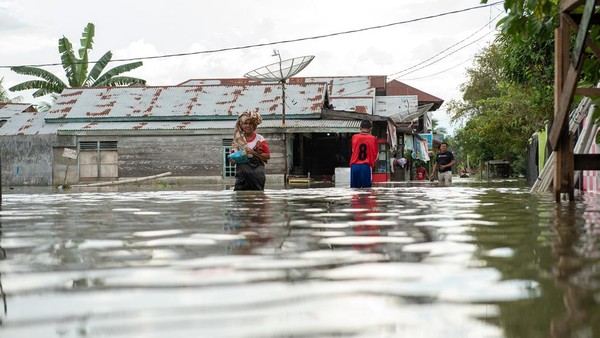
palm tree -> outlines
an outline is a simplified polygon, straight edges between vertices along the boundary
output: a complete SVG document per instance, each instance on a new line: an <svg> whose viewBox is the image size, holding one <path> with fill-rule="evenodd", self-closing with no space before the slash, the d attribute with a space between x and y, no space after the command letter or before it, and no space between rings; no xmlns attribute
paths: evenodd
<svg viewBox="0 0 600 338"><path fill-rule="evenodd" d="M93 40L95 33L95 27L93 23L88 23L82 34L81 47L78 51L79 57L78 59L74 52L73 47L69 40L63 36L58 42L58 48L61 55L61 62L68 81L68 86L58 77L50 72L40 68L28 66L21 66L11 67L11 70L19 74L35 76L43 79L25 81L8 89L12 91L18 91L32 89L38 89L33 94L34 98L53 93L60 94L66 87L88 87L129 85L136 84L146 84L145 80L133 77L123 76L118 76L125 72L130 71L143 65L141 61L121 65L111 69L101 75L102 71L110 61L112 57L112 52L108 51L98 60L88 74L88 52L93 49Z"/></svg>
<svg viewBox="0 0 600 338"><path fill-rule="evenodd" d="M4 79L5 78L0 78L0 103L5 103L3 102L12 103L16 103L21 102L22 98L21 96L16 97L11 99L8 94L8 93L3 86L2 83Z"/></svg>

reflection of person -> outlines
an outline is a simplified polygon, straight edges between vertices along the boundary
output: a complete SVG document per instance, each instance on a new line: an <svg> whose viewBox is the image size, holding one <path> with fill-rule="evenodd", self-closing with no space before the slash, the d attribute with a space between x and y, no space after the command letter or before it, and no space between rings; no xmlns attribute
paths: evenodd
<svg viewBox="0 0 600 338"><path fill-rule="evenodd" d="M371 121L367 120L362 120L360 126L360 133L353 135L351 142L352 152L350 163L351 168L350 175L350 186L353 188L368 188L372 186L372 169L374 168L378 153L378 147L376 138L371 133L373 126Z"/></svg>
<svg viewBox="0 0 600 338"><path fill-rule="evenodd" d="M432 173L431 172L430 177L433 181L435 171L439 169L438 178L440 183L452 183L452 166L456 164L452 152L447 150L447 143L443 142L440 147L439 151L435 157L435 162Z"/></svg>
<svg viewBox="0 0 600 338"><path fill-rule="evenodd" d="M262 246L267 244L273 240L272 228L269 226L271 213L269 208L270 202L268 197L262 192L244 194L236 194L232 195L232 199L225 210L226 221L224 225L224 230L228 233L239 236L239 239L233 241L228 245L227 249L237 254L249 254Z"/></svg>
<svg viewBox="0 0 600 338"><path fill-rule="evenodd" d="M378 220L377 216L369 215L378 211L377 195L373 192L369 194L357 194L352 196L351 203L352 208L354 211L354 220L352 228L355 236L374 236L376 237L381 235L381 227L371 222ZM353 246L354 249L361 250L370 251L376 248L378 244L358 244Z"/></svg>
<svg viewBox="0 0 600 338"><path fill-rule="evenodd" d="M415 179L420 181L424 180L429 179L429 176L426 169L424 168L422 163L419 163L418 167L416 169L415 175Z"/></svg>
<svg viewBox="0 0 600 338"><path fill-rule="evenodd" d="M232 146L232 153L242 149L246 152L248 159L247 163L236 163L236 180L234 190L264 190L265 183L266 179L265 174L265 164L270 158L270 152L265 138L261 135L255 132L257 127L262 121L260 114L255 111L248 110L238 116L234 131L234 138Z"/></svg>

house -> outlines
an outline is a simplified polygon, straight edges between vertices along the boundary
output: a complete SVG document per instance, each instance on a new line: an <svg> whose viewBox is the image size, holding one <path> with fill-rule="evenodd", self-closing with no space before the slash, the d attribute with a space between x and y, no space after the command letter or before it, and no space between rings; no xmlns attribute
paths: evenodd
<svg viewBox="0 0 600 338"><path fill-rule="evenodd" d="M264 135L272 151L271 159L266 168L269 181L283 183L288 175L306 175L310 172L313 177L331 178L337 167L348 167L350 155L350 137L359 130L360 119L371 119L374 123L374 134L379 138L382 151L377 169L383 180L390 180L389 157L399 148L397 125L392 116L400 114L396 107L398 102L404 104L402 113L413 114L419 111L417 96L386 96L385 76L291 78L285 86L286 103L284 126L282 104L283 89L281 83L262 83L247 79L193 79L174 86L66 88L49 112L18 112L0 128L0 143L4 146L8 140L19 135L44 139L46 143L30 147L40 151L31 157L46 166L36 184L43 185L69 184L150 176L168 172L179 178L195 178L204 183L231 183L236 169L225 159L230 150L234 125L238 114L247 109L257 110L264 117L258 132ZM9 161L8 168L2 172L4 185L32 184L30 180L15 174L14 167L28 167L26 160L20 158Z"/></svg>
<svg viewBox="0 0 600 338"><path fill-rule="evenodd" d="M56 141L56 135L44 131L42 127L44 123L43 114L36 111L34 105L19 103L0 103L0 150L0 167L1 181L3 185L24 185L43 186L51 185L52 159L52 154L51 150Z"/></svg>

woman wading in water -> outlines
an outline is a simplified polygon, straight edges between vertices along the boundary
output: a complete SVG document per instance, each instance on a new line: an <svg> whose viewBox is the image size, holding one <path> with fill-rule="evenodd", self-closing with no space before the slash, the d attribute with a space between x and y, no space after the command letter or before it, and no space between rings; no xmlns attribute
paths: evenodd
<svg viewBox="0 0 600 338"><path fill-rule="evenodd" d="M234 137L232 147L232 154L241 150L242 156L230 160L236 163L236 179L234 191L249 190L264 190L265 183L266 179L265 174L265 165L270 158L270 151L267 143L264 137L256 132L257 126L262 122L262 118L258 112L248 110L238 116L234 131Z"/></svg>

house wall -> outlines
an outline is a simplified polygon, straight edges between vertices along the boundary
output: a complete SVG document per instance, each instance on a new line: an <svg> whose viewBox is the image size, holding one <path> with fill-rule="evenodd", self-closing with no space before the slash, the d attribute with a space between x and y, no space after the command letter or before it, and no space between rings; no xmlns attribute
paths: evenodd
<svg viewBox="0 0 600 338"><path fill-rule="evenodd" d="M56 135L37 135L17 136L13 135L0 137L0 168L3 186L48 186L52 185L52 158L53 156L52 147L56 140Z"/></svg>
<svg viewBox="0 0 600 338"><path fill-rule="evenodd" d="M230 134L214 135L156 135L138 136L108 135L96 136L89 135L81 136L60 136L58 145L54 150L54 174L55 182L70 184L81 183L80 171L81 151L78 160L70 159L62 156L65 147L77 147L78 142L93 141L117 141L118 165L118 179L137 178L171 172L173 177L211 177L218 181L223 177L223 140L233 138ZM271 158L266 166L266 175L284 174L283 138L282 134L264 134L271 151Z"/></svg>

